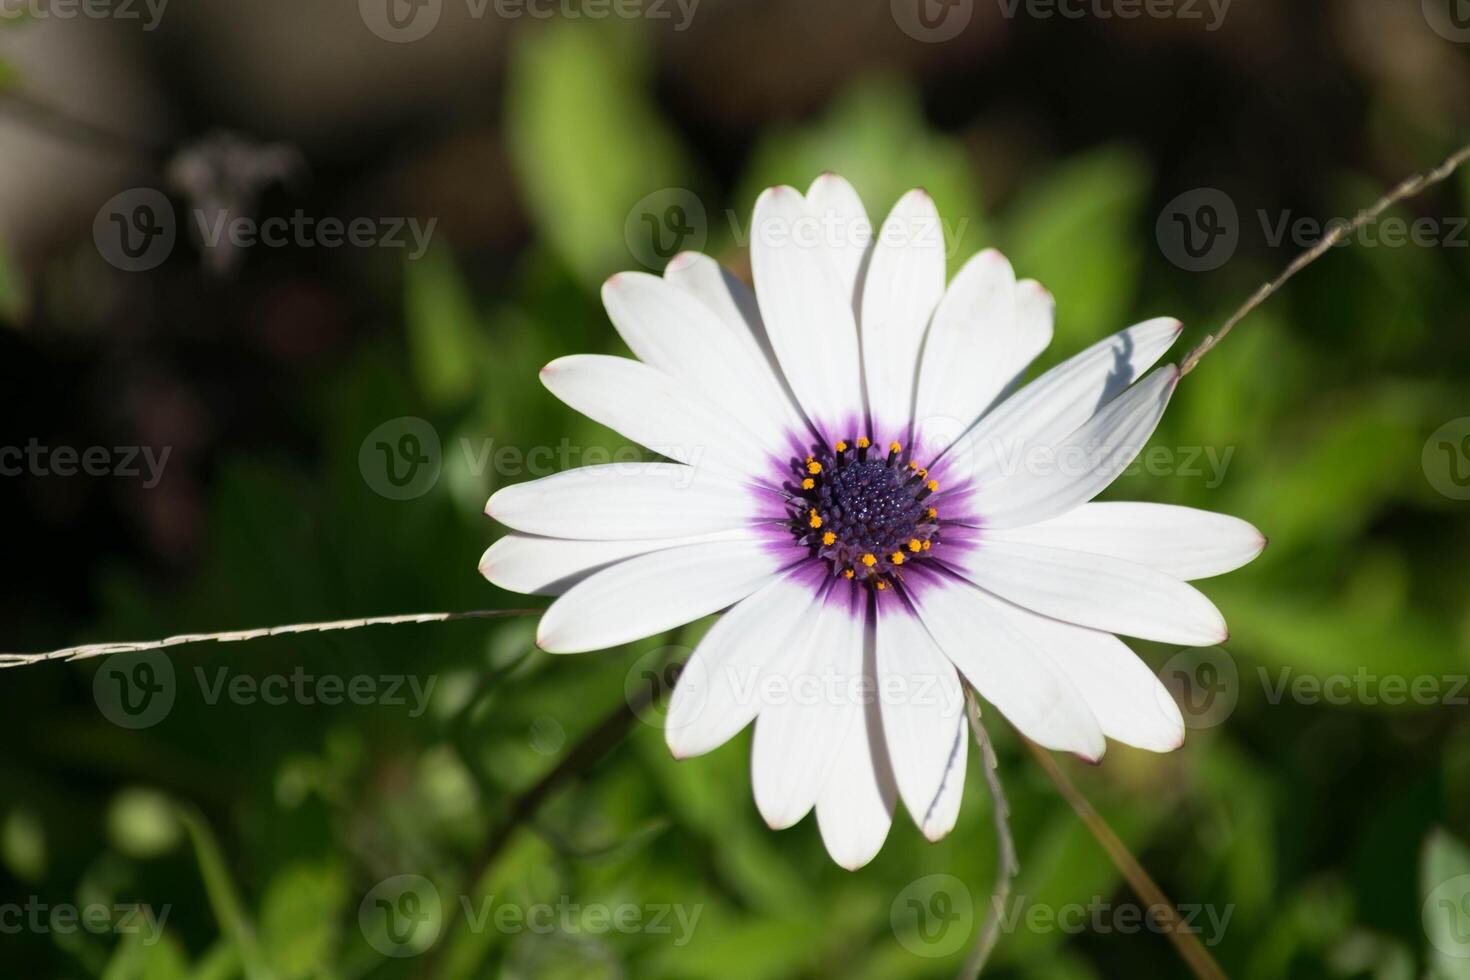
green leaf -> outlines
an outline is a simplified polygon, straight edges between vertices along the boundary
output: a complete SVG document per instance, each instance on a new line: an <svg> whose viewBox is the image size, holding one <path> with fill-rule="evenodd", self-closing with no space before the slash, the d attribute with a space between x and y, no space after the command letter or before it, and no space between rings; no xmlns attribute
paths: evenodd
<svg viewBox="0 0 1470 980"><path fill-rule="evenodd" d="M434 249L421 259L405 264L406 333L410 364L420 391L432 406L438 408L455 407L467 400L474 391L482 358L482 324L451 255L446 250Z"/></svg>
<svg viewBox="0 0 1470 980"><path fill-rule="evenodd" d="M189 980L189 968L185 953L174 939L168 936L156 937L142 931L124 932L99 980Z"/></svg>
<svg viewBox="0 0 1470 980"><path fill-rule="evenodd" d="M208 824L197 810L187 806L179 806L178 816L190 838L212 910L221 930L231 941L238 953L247 980L275 980L274 975L260 949L252 923L247 915L223 854Z"/></svg>
<svg viewBox="0 0 1470 980"><path fill-rule="evenodd" d="M1038 279L1057 299L1057 329L1052 351L1066 355L1128 325L1124 322L1133 306L1142 257L1136 229L1150 181L1146 161L1130 150L1109 146L1069 160L1028 188L1009 212L1004 237L1005 247L1019 277Z"/></svg>
<svg viewBox="0 0 1470 980"><path fill-rule="evenodd" d="M1420 861L1420 894L1423 899L1423 924L1429 940L1428 954L1435 980L1465 980L1470 977L1470 847L1441 829L1435 829L1426 838Z"/></svg>
<svg viewBox="0 0 1470 980"><path fill-rule="evenodd" d="M331 967L338 940L339 924L346 906L348 886L340 866L325 862L298 862L284 868L274 876L265 891L260 908L260 944L278 975L284 978L308 978Z"/></svg>
<svg viewBox="0 0 1470 980"><path fill-rule="evenodd" d="M587 287L596 288L609 275L638 262L625 236L631 210L647 195L687 186L689 171L685 151L652 106L643 34L606 23L599 29L572 21L557 21L523 33L512 58L507 83L507 128L511 155L535 229Z"/></svg>

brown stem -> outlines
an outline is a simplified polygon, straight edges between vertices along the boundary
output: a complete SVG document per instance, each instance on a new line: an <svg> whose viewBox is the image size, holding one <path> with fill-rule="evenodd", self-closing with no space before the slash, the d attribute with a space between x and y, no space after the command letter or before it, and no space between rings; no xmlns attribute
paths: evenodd
<svg viewBox="0 0 1470 980"><path fill-rule="evenodd" d="M1104 850L1140 900L1146 903L1149 913L1172 943L1195 977L1201 980L1225 980L1225 974L1195 935L1184 926L1173 904L1114 832L1057 764L1049 752L1022 736L1025 743L1043 770Z"/></svg>
<svg viewBox="0 0 1470 980"><path fill-rule="evenodd" d="M981 754L981 767L991 796L997 848L997 875L990 907L975 944L958 976L963 980L976 980L980 975L999 937L1001 922L1001 911L1008 901L1013 880L1019 871L1019 863L1009 827L1009 806L998 776L998 764L991 741L981 723L979 704L973 689L966 685L965 692L971 731Z"/></svg>

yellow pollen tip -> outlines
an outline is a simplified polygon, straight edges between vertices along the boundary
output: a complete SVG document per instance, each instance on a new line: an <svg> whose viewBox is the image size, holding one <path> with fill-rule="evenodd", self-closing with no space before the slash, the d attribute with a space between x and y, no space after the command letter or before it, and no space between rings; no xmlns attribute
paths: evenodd
<svg viewBox="0 0 1470 980"><path fill-rule="evenodd" d="M856 446L862 450L868 448L871 444L869 439L865 437L861 437L857 439Z"/></svg>
<svg viewBox="0 0 1470 980"><path fill-rule="evenodd" d="M895 552L890 557L891 562L896 565L900 565L904 563L905 557L902 552Z"/></svg>
<svg viewBox="0 0 1470 980"><path fill-rule="evenodd" d="M843 574L845 578L849 580L853 579L855 575L855 571L850 568L845 570Z"/></svg>
<svg viewBox="0 0 1470 980"><path fill-rule="evenodd" d="M887 585L884 581L880 580L876 583L876 588L881 591L886 590Z"/></svg>
<svg viewBox="0 0 1470 980"><path fill-rule="evenodd" d="M901 444L895 441L891 443L890 442L889 451L896 454L902 451Z"/></svg>
<svg viewBox="0 0 1470 980"><path fill-rule="evenodd" d="M814 529L818 529L822 527L823 523L823 519L813 511L809 521L809 526Z"/></svg>
<svg viewBox="0 0 1470 980"><path fill-rule="evenodd" d="M825 546L830 546L834 544L836 540L836 536L834 532L829 531L824 533L822 540Z"/></svg>
<svg viewBox="0 0 1470 980"><path fill-rule="evenodd" d="M926 551L930 550L931 546L931 541L927 540L923 542L923 550Z"/></svg>
<svg viewBox="0 0 1470 980"><path fill-rule="evenodd" d="M801 485L804 490L809 490L813 489L815 485L815 481L810 478L804 478Z"/></svg>
<svg viewBox="0 0 1470 980"><path fill-rule="evenodd" d="M918 469L918 474L921 478L925 478L929 475L927 469Z"/></svg>
<svg viewBox="0 0 1470 980"><path fill-rule="evenodd" d="M909 461L908 468L913 471L918 469L918 465L916 461Z"/></svg>
<svg viewBox="0 0 1470 980"><path fill-rule="evenodd" d="M877 562L877 557L870 553L862 556L862 563L867 567L872 568Z"/></svg>
<svg viewBox="0 0 1470 980"><path fill-rule="evenodd" d="M937 481L931 480L926 483L927 488L932 492L938 491L939 485Z"/></svg>
<svg viewBox="0 0 1470 980"><path fill-rule="evenodd" d="M845 452L849 445L844 441L839 441L835 443L835 451L839 453Z"/></svg>
<svg viewBox="0 0 1470 980"><path fill-rule="evenodd" d="M909 540L908 547L911 552L917 552L921 550L922 546L922 542L917 538Z"/></svg>
<svg viewBox="0 0 1470 980"><path fill-rule="evenodd" d="M812 461L807 463L807 471L814 475L822 473L822 465L818 462Z"/></svg>
<svg viewBox="0 0 1470 980"><path fill-rule="evenodd" d="M931 507L927 510L926 514L928 518L933 519L937 518L937 509Z"/></svg>

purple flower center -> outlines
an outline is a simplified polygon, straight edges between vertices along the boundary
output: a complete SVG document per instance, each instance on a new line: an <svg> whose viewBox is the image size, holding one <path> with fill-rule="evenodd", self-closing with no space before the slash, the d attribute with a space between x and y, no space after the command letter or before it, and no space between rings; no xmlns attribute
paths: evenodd
<svg viewBox="0 0 1470 980"><path fill-rule="evenodd" d="M791 525L799 543L811 549L813 556L829 564L832 574L869 584L882 591L902 580L905 566L927 559L939 538L939 514L928 498L939 488L924 468L906 457L900 444L891 443L885 456L866 439L838 442L834 448L820 450L796 465L797 475L793 488Z"/></svg>

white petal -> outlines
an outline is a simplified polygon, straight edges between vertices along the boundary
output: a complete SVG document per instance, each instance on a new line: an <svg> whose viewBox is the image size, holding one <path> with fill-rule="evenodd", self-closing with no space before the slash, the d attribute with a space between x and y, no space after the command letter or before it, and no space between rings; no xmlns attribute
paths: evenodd
<svg viewBox="0 0 1470 980"><path fill-rule="evenodd" d="M815 617L818 601L809 582L787 575L773 581L729 610L705 635L680 674L665 719L665 738L674 757L682 759L706 753L725 743L755 718L759 710L760 677L772 658L790 658L799 654L809 626Z"/></svg>
<svg viewBox="0 0 1470 980"><path fill-rule="evenodd" d="M743 422L751 431L765 436L778 449L782 448L791 415L781 410L785 398L777 378L763 356L722 321L721 316L699 299L670 282L646 273L622 272L608 279L601 293L610 318L634 354L645 363L686 384Z"/></svg>
<svg viewBox="0 0 1470 980"><path fill-rule="evenodd" d="M742 540L748 537L748 530L741 529L684 537L602 541L567 539L511 532L500 538L486 550L479 563L479 571L492 584L512 592L540 595L559 595L591 574L625 559L650 552L692 544L724 540Z"/></svg>
<svg viewBox="0 0 1470 980"><path fill-rule="evenodd" d="M994 477L1005 457L1033 447L1052 445L1079 427L1147 371L1172 344L1183 327L1176 319L1160 318L1132 326L1100 342L1040 376L987 413L971 431L952 448L951 455L962 454L957 462L976 480L983 482Z"/></svg>
<svg viewBox="0 0 1470 980"><path fill-rule="evenodd" d="M930 195L917 189L904 195L889 214L876 241L863 289L860 321L863 359L870 410L876 432L904 436L914 408L914 394L920 350L927 325L945 290L945 241L939 216Z"/></svg>
<svg viewBox="0 0 1470 980"><path fill-rule="evenodd" d="M985 527L1012 527L1040 522L1087 502L1113 482L1146 445L1164 411L1178 381L1178 369L1171 365L1161 368L1113 400L1074 432L1048 447L1037 446L1006 464L1016 471L981 486L973 498Z"/></svg>
<svg viewBox="0 0 1470 980"><path fill-rule="evenodd" d="M703 302L746 347L765 361L782 395L780 410L791 422L792 431L803 431L805 421L781 370L765 328L754 291L733 273L708 256L693 252L685 252L675 256L665 270L665 279Z"/></svg>
<svg viewBox="0 0 1470 980"><path fill-rule="evenodd" d="M1243 566L1261 554L1267 539L1252 525L1232 516L1182 506L1137 502L1091 502L1034 525L987 531L986 540L1012 541L1105 555L1147 566L1178 579L1189 581L1220 575Z"/></svg>
<svg viewBox="0 0 1470 980"><path fill-rule="evenodd" d="M771 548L768 540L753 539L691 545L635 557L589 576L552 603L538 624L537 645L551 653L575 653L607 648L657 634L714 613L758 591L779 569L786 558Z"/></svg>
<svg viewBox="0 0 1470 980"><path fill-rule="evenodd" d="M1019 344L1014 271L1001 252L989 248L968 260L948 287L936 309L924 342L921 358L915 417L923 441L944 449L963 433L997 397L1003 386L1022 371L1029 360L1016 366L1012 348Z"/></svg>
<svg viewBox="0 0 1470 980"><path fill-rule="evenodd" d="M1102 555L983 538L978 547L954 558L954 563L969 581L1011 602L1041 614L1085 627L1169 643L1206 646L1224 642L1228 635L1223 617L1210 600L1191 585L1144 566Z"/></svg>
<svg viewBox="0 0 1470 980"><path fill-rule="evenodd" d="M933 821L934 810L954 755L957 726L963 722L964 710L963 694L954 668L913 613L898 603L880 603L877 627L877 671L883 730L898 787L906 808L921 830Z"/></svg>
<svg viewBox="0 0 1470 980"><path fill-rule="evenodd" d="M1073 752L1095 762L1105 751L1104 736L1084 697L1067 676L1056 667L1048 654L997 610L998 601L969 584L946 578L926 581L914 596L921 618L942 650L983 698L996 707L1024 735L1046 748Z"/></svg>
<svg viewBox="0 0 1470 980"><path fill-rule="evenodd" d="M829 229L832 255L843 281L850 306L855 310L859 309L865 265L873 248L872 226L860 197L849 182L836 174L824 173L816 178L807 193L808 209Z"/></svg>
<svg viewBox="0 0 1470 980"><path fill-rule="evenodd" d="M956 823L964 792L970 734L967 720L962 712L954 733L948 763L938 796L920 829L929 841L936 842L942 839L952 831Z"/></svg>
<svg viewBox="0 0 1470 980"><path fill-rule="evenodd" d="M856 718L846 710L851 684L860 679L864 637L864 616L829 595L803 641L782 657L767 663L767 676L785 684L762 688L763 701L755 727L751 757L753 793L759 813L774 830L795 825L813 808L843 743L852 736Z"/></svg>
<svg viewBox="0 0 1470 980"><path fill-rule="evenodd" d="M1106 736L1122 743L1155 752L1171 752L1182 745L1186 726L1175 700L1149 667L1116 636L1060 622L1011 605L1002 608L1020 630L1033 638L1074 682L1082 692Z"/></svg>
<svg viewBox="0 0 1470 980"><path fill-rule="evenodd" d="M861 382L857 327L846 286L833 255L830 237L837 233L809 211L806 200L791 187L775 187L762 193L756 204L751 232L751 262L762 316L782 370L806 415L829 436L834 432L850 434L862 416Z"/></svg>
<svg viewBox="0 0 1470 980"><path fill-rule="evenodd" d="M500 489L488 501L485 512L496 520L524 533L592 540L631 540L645 538L673 538L745 527L754 520L759 501L756 491L715 473L673 463L618 463L583 467Z"/></svg>
<svg viewBox="0 0 1470 980"><path fill-rule="evenodd" d="M881 848L890 828L898 794L894 784L893 765L885 745L877 703L854 704L846 709L851 718L848 731L816 802L818 825L824 844L834 861L848 870L857 870L871 861Z"/></svg>
<svg viewBox="0 0 1470 980"><path fill-rule="evenodd" d="M777 470L775 460L783 458L779 442L760 439L744 426L740 418L708 401L700 390L658 369L628 358L585 354L562 357L543 367L540 380L559 399L582 414L663 455L693 466L717 466L732 473L761 481Z"/></svg>

